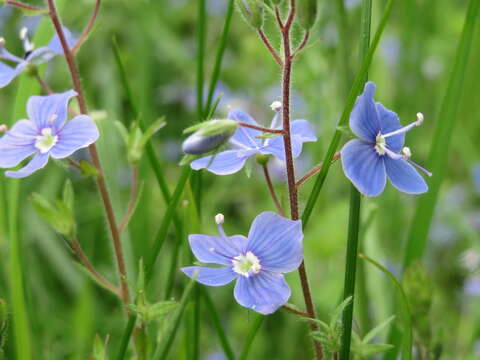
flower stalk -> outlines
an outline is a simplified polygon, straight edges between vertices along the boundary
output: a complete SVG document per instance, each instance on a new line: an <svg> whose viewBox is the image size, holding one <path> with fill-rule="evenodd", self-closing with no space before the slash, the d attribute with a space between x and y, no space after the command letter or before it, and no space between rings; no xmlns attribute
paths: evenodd
<svg viewBox="0 0 480 360"><path fill-rule="evenodd" d="M117 265L119 273L121 288L122 300L124 304L129 304L130 298L126 274L126 269L121 242L120 235L114 214L113 208L107 188L103 171L95 144L91 144L88 148L94 165L98 172L98 176L96 178L98 187L106 213L109 226L112 237ZM88 111L83 91L81 84L78 70L74 56L68 45L57 11L54 0L47 0L50 17L63 49L71 77L74 89L77 93L77 99L81 114L87 114Z"/></svg>

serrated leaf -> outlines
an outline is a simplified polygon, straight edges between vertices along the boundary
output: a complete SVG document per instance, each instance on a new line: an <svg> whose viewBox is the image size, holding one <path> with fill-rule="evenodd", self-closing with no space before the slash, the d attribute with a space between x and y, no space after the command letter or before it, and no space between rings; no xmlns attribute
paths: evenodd
<svg viewBox="0 0 480 360"><path fill-rule="evenodd" d="M161 129L167 125L165 121L165 117L161 117L147 128L147 129L142 136L140 140L140 146L143 148L153 135L155 134Z"/></svg>
<svg viewBox="0 0 480 360"><path fill-rule="evenodd" d="M337 322L338 323L339 322L343 312L347 306L351 303L352 299L352 296L351 296L347 298L339 305L337 307L334 311L331 316L330 325L331 328L334 328Z"/></svg>
<svg viewBox="0 0 480 360"><path fill-rule="evenodd" d="M378 334L386 327L395 319L395 315L393 315L380 324L375 327L366 334L362 341L365 343L369 343Z"/></svg>
<svg viewBox="0 0 480 360"><path fill-rule="evenodd" d="M99 335L97 334L95 337L94 341L93 350L93 359L96 360L107 360L106 353L106 347L103 341Z"/></svg>
<svg viewBox="0 0 480 360"><path fill-rule="evenodd" d="M178 306L178 302L174 301L164 301L149 306L148 315L150 320L154 320L162 318L172 313Z"/></svg>
<svg viewBox="0 0 480 360"><path fill-rule="evenodd" d="M123 123L119 121L115 121L114 124L121 136L122 140L123 140L125 145L128 145L129 141L129 133L127 129Z"/></svg>

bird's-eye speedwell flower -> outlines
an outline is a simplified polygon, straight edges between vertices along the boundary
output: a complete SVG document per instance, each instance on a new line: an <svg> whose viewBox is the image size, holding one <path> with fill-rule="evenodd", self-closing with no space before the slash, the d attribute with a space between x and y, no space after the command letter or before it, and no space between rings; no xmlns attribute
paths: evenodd
<svg viewBox="0 0 480 360"><path fill-rule="evenodd" d="M9 51L5 49L5 39L0 38L0 65L0 88L7 86L13 79L24 71L31 65L36 66L48 61L57 55L62 54L63 52L58 36L56 34L47 46L42 47L35 49L34 44L30 41L26 28L22 28L20 32L20 37L23 43L25 53L22 58L10 53ZM76 40L67 28L63 28L66 39L70 47L74 45ZM10 63L14 65L13 67L6 63Z"/></svg>
<svg viewBox="0 0 480 360"><path fill-rule="evenodd" d="M6 176L17 178L25 177L42 168L46 165L50 156L56 159L68 157L74 152L95 142L99 136L98 130L93 120L88 115L81 115L74 117L71 121L66 121L68 116L68 103L71 98L77 95L76 91L71 90L64 93L45 96L33 96L28 100L27 107L28 120L19 120L0 140L0 168L10 168L16 166L27 157L34 155L28 164L19 170L6 172Z"/></svg>
<svg viewBox="0 0 480 360"><path fill-rule="evenodd" d="M192 277L197 274L196 281L209 286L220 286L225 285L236 279L234 294L235 298L239 304L262 314L269 314L274 312L281 306L287 302L290 296L290 289L282 274L290 272L298 268L303 259L303 236L301 222L287 219L272 212L263 212L254 219L247 238L241 235L227 236L223 229L223 215L219 214L215 218L220 236L212 236L196 234L189 236L189 243L194 254L199 261L221 265L223 267L212 267L194 266L181 268L187 276Z"/></svg>
<svg viewBox="0 0 480 360"><path fill-rule="evenodd" d="M375 84L369 81L365 86L363 94L359 96L350 117L350 126L352 130L359 139L350 140L341 150L341 156L344 173L348 177L361 193L367 196L376 196L383 192L387 177L396 188L403 192L411 194L418 194L426 192L428 188L427 184L415 168L420 169L429 176L432 174L410 160L411 152L408 147L404 147L405 133L423 122L423 115L418 112L416 121L402 128L397 114L386 108L380 103L374 101Z"/></svg>
<svg viewBox="0 0 480 360"><path fill-rule="evenodd" d="M194 170L205 169L217 175L226 175L235 173L242 169L246 162L249 158L258 154L269 155L273 155L285 161L284 140L282 136L276 136L263 139L257 138L263 134L260 130L239 126L232 137L228 140L233 149L208 156L203 157L192 162L191 166ZM292 153L295 158L299 156L302 150L303 143L317 140L311 125L307 120L294 120L291 124L291 133ZM228 119L257 126L256 121L246 112L239 110L231 110L228 115ZM280 122L281 108L274 108L276 113L269 128L278 130L282 128Z"/></svg>

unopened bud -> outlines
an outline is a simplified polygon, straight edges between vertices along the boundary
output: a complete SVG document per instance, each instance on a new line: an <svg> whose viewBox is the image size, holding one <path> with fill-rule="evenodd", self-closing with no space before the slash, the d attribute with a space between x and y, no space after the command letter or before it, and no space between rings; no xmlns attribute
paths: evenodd
<svg viewBox="0 0 480 360"><path fill-rule="evenodd" d="M217 225L222 225L224 222L224 215L220 213L215 216L215 221Z"/></svg>
<svg viewBox="0 0 480 360"><path fill-rule="evenodd" d="M282 103L279 101L274 101L270 106L273 111L278 112L282 109Z"/></svg>
<svg viewBox="0 0 480 360"><path fill-rule="evenodd" d="M317 17L317 4L318 0L297 0L297 12L300 25L306 30L312 28L316 21Z"/></svg>
<svg viewBox="0 0 480 360"><path fill-rule="evenodd" d="M237 6L242 16L247 23L255 29L257 30L262 28L264 19L263 12L263 4L261 4L261 0L237 0Z"/></svg>
<svg viewBox="0 0 480 360"><path fill-rule="evenodd" d="M268 162L271 156L267 154L258 154L254 156L256 161L259 165L266 165Z"/></svg>
<svg viewBox="0 0 480 360"><path fill-rule="evenodd" d="M195 155L200 155L216 149L227 142L229 139L235 132L238 126L237 121L227 119L225 120L212 120L202 124L196 128L196 131L185 140L182 145L182 149L186 154Z"/></svg>

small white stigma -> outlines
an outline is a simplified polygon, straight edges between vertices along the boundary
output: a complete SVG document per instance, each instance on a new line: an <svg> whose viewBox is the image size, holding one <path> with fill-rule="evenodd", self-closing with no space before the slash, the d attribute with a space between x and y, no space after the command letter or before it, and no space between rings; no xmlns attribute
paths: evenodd
<svg viewBox="0 0 480 360"><path fill-rule="evenodd" d="M405 147L402 150L402 152L405 156L408 160L412 155L412 153L409 147Z"/></svg>
<svg viewBox="0 0 480 360"><path fill-rule="evenodd" d="M417 121L417 126L422 125L423 121L424 121L424 117L423 113L419 112L416 115L417 120L416 123Z"/></svg>
<svg viewBox="0 0 480 360"><path fill-rule="evenodd" d="M36 139L35 146L40 152L41 153L46 153L57 143L58 137L58 136L52 134L52 129L50 128L45 128L41 130L41 135L36 136Z"/></svg>
<svg viewBox="0 0 480 360"><path fill-rule="evenodd" d="M8 126L4 124L1 124L0 127L0 133L3 133L7 131L8 130Z"/></svg>
<svg viewBox="0 0 480 360"><path fill-rule="evenodd" d="M217 225L222 225L224 222L224 215L220 213L215 216L215 221Z"/></svg>
<svg viewBox="0 0 480 360"><path fill-rule="evenodd" d="M278 112L282 109L282 103L279 101L274 101L270 106L273 111Z"/></svg>

